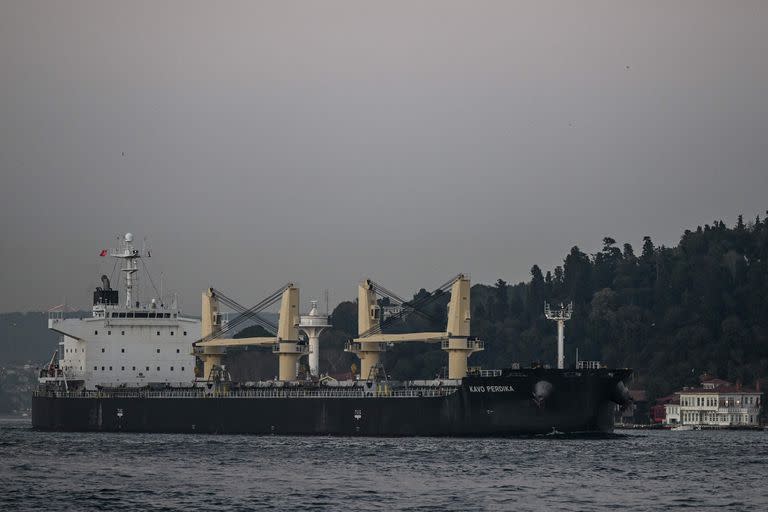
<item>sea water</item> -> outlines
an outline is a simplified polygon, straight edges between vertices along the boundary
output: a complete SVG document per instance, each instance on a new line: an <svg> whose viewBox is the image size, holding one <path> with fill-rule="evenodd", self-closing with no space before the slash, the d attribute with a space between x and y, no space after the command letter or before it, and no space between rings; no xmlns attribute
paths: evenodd
<svg viewBox="0 0 768 512"><path fill-rule="evenodd" d="M639 511L667 509L768 511L768 431L617 431L617 435L602 439L576 439L553 436L522 439L374 438L98 433L57 433L33 431L28 419L1 419L0 424L0 511L120 510L125 511L217 510L228 511L265 510L457 510L506 510L523 511L556 510L614 510Z"/></svg>

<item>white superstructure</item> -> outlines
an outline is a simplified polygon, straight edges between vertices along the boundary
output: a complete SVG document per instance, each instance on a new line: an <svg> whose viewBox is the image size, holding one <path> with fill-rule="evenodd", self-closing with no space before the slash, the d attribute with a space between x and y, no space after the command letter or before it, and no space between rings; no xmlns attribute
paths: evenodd
<svg viewBox="0 0 768 512"><path fill-rule="evenodd" d="M45 378L66 379L68 387L83 387L94 390L97 386L113 387L118 386L136 387L151 384L166 384L174 386L192 386L195 380L195 357L192 352L192 343L200 336L200 320L183 317L175 299L166 304L159 295L144 303L140 299L136 285L139 259L147 255L134 248L133 235L129 233L124 236L119 248L108 251L108 255L121 261L125 296L124 303L120 303L118 290L112 290L108 277L102 276L102 286L95 291L91 318L65 318L62 312L52 311L49 316L49 328L62 334L57 371ZM102 256L107 255L107 251L102 251Z"/></svg>

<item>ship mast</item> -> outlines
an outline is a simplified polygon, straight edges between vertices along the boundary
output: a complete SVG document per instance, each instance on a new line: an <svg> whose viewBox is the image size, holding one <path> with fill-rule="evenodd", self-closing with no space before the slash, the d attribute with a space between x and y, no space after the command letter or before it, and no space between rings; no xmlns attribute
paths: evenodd
<svg viewBox="0 0 768 512"><path fill-rule="evenodd" d="M110 256L123 259L125 260L124 265L121 270L125 275L126 301L126 307L130 309L134 301L133 289L137 284L138 260L141 256L138 250L134 248L133 241L133 233L126 233L122 245L121 249L112 250Z"/></svg>

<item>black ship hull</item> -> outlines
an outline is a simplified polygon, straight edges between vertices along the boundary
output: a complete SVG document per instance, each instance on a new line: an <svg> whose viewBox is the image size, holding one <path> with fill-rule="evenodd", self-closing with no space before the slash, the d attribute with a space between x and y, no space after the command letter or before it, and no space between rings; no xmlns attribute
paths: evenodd
<svg viewBox="0 0 768 512"><path fill-rule="evenodd" d="M631 370L572 370L526 369L492 377L467 376L456 390L442 396L386 396L331 396L297 396L257 397L230 393L225 396L200 396L178 397L171 393L142 393L138 391L133 395L105 392L97 395L40 391L33 397L32 412L33 427L41 430L82 431L305 435L372 436L509 436L560 433L610 433L613 429L613 414L616 405L626 403L627 397L623 381L631 374Z"/></svg>

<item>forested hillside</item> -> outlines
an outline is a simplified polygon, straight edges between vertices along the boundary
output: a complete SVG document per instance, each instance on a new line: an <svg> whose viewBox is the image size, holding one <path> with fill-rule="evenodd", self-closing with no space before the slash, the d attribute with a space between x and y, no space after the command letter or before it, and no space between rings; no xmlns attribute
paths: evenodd
<svg viewBox="0 0 768 512"><path fill-rule="evenodd" d="M560 267L545 271L534 264L529 282L511 285L499 279L494 286L478 284L472 287L472 334L486 340L486 351L473 355L469 363L501 368L515 361L554 363L556 348L556 326L543 317L543 302L574 302L574 317L566 326L566 359L572 364L578 347L580 359L597 359L614 366L627 366L636 369L634 387L646 387L651 396L659 396L685 384L696 384L698 375L707 372L729 380L749 384L768 374L768 222L760 219L745 223L740 216L737 224L729 229L721 220L684 232L677 247L655 246L652 239L646 236L639 250L606 236L601 252L590 255L573 246ZM434 345L412 344L394 346L383 361L394 377L410 376L434 377L446 363L447 356ZM349 302L340 304L332 314L335 327L352 338L356 324L356 308ZM438 327L412 315L400 330L425 330ZM431 314L445 318L446 296L433 302Z"/></svg>

